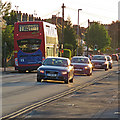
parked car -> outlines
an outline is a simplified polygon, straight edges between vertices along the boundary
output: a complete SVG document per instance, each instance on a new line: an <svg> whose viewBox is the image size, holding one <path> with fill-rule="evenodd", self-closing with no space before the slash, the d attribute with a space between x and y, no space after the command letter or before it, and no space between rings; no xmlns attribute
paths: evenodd
<svg viewBox="0 0 120 120"><path fill-rule="evenodd" d="M114 61L118 61L119 58L117 54L112 54L112 60Z"/></svg>
<svg viewBox="0 0 120 120"><path fill-rule="evenodd" d="M108 63L109 61L109 68L112 69L112 66L113 62L111 56L108 55L107 58Z"/></svg>
<svg viewBox="0 0 120 120"><path fill-rule="evenodd" d="M107 60L107 56L103 55L94 55L92 58L91 63L92 61L93 68L100 69L105 69L106 72L109 68L109 62Z"/></svg>
<svg viewBox="0 0 120 120"><path fill-rule="evenodd" d="M120 53L118 53L118 57L120 61Z"/></svg>
<svg viewBox="0 0 120 120"><path fill-rule="evenodd" d="M68 81L73 82L74 72L74 68L71 64L71 62L68 58L58 57L48 57L50 58L46 58L43 63L42 66L40 66L37 70L37 82L41 82L42 78L44 80L54 80L63 81L67 84L70 82Z"/></svg>
<svg viewBox="0 0 120 120"><path fill-rule="evenodd" d="M91 61L92 59L92 55L89 54L88 57Z"/></svg>
<svg viewBox="0 0 120 120"><path fill-rule="evenodd" d="M83 74L85 74L89 76L92 75L92 65L90 59L88 57L80 56L75 56L71 59L71 63L74 67L74 73Z"/></svg>

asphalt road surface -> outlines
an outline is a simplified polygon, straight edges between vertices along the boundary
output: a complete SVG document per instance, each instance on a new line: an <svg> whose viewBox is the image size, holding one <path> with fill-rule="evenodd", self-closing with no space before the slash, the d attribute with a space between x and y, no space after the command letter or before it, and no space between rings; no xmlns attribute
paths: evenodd
<svg viewBox="0 0 120 120"><path fill-rule="evenodd" d="M9 114L34 103L45 99L46 98L50 97L59 93L67 90L78 85L81 85L93 79L98 77L103 76L107 73L111 72L112 74L106 78L105 78L97 83L85 88L81 91L76 92L71 95L67 96L38 109L36 109L25 115L27 119L28 118L59 118L90 118L109 117L107 116L115 118L119 116L118 106L118 97L117 99L118 91L118 63L114 61L113 69L109 69L108 71L100 70L94 70L92 76L76 75L75 74L74 81L74 82L67 85L68 84L64 84L61 82L56 82L52 81L39 83L36 82L36 77L37 73L36 72L28 73L13 73L7 74L2 76L2 115L4 116Z"/></svg>

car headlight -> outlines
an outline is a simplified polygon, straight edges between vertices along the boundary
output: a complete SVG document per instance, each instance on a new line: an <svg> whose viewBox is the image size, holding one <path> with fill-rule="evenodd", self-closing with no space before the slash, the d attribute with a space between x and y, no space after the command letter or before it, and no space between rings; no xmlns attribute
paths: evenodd
<svg viewBox="0 0 120 120"><path fill-rule="evenodd" d="M91 69L92 65L92 64L88 64L88 65Z"/></svg>
<svg viewBox="0 0 120 120"><path fill-rule="evenodd" d="M110 62L111 63L113 63L112 59Z"/></svg>
<svg viewBox="0 0 120 120"><path fill-rule="evenodd" d="M61 73L64 75L68 73L65 71Z"/></svg>
<svg viewBox="0 0 120 120"><path fill-rule="evenodd" d="M85 69L89 69L89 67L85 67Z"/></svg>
<svg viewBox="0 0 120 120"><path fill-rule="evenodd" d="M40 73L44 73L44 70L40 70Z"/></svg>
<svg viewBox="0 0 120 120"><path fill-rule="evenodd" d="M103 64L107 64L107 61L103 63Z"/></svg>

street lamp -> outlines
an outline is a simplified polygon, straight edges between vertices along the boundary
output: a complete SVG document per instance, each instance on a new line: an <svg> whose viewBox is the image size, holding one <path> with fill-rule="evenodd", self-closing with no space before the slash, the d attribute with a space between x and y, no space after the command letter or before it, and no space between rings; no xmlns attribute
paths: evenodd
<svg viewBox="0 0 120 120"><path fill-rule="evenodd" d="M77 33L78 37L77 42L79 41L79 11L83 9L78 9L78 20ZM78 44L77 46L77 56L78 54Z"/></svg>

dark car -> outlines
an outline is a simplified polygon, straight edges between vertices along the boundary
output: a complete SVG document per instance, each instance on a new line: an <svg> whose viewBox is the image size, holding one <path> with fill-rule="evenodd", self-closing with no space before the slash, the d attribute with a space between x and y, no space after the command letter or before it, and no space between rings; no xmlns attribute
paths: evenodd
<svg viewBox="0 0 120 120"><path fill-rule="evenodd" d="M107 60L107 56L103 55L94 55L92 58L91 63L92 61L93 68L100 69L105 69L105 71L109 69L109 62Z"/></svg>
<svg viewBox="0 0 120 120"><path fill-rule="evenodd" d="M117 54L112 54L112 60L114 61L118 61L119 58Z"/></svg>
<svg viewBox="0 0 120 120"><path fill-rule="evenodd" d="M74 68L71 64L70 60L68 58L58 57L48 57L50 58L46 58L42 65L43 66L40 66L37 70L37 82L41 82L42 78L44 80L54 80L63 81L68 84L70 82L68 81L73 82L74 72Z"/></svg>
<svg viewBox="0 0 120 120"><path fill-rule="evenodd" d="M92 75L92 65L90 59L88 57L80 56L74 56L71 61L71 63L74 67L74 73L83 74L85 74L89 76Z"/></svg>
<svg viewBox="0 0 120 120"><path fill-rule="evenodd" d="M113 62L111 56L108 55L107 58L108 63L109 61L109 68L112 69L112 66Z"/></svg>

